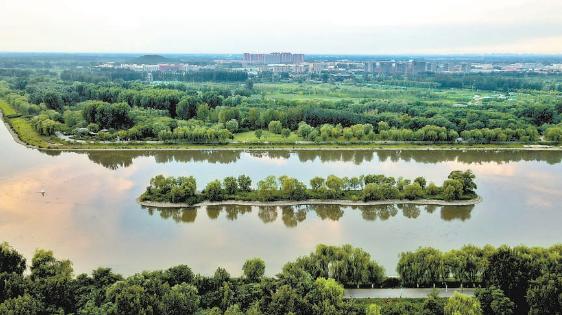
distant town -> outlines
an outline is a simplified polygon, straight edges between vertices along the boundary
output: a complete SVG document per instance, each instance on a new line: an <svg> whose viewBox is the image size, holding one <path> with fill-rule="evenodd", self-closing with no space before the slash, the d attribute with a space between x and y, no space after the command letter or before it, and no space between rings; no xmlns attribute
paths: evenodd
<svg viewBox="0 0 562 315"><path fill-rule="evenodd" d="M356 75L403 76L413 76L425 73L447 73L451 74L476 73L558 73L562 72L562 63L520 62L470 62L453 60L431 61L418 59L404 60L371 60L359 61L342 59L338 60L318 60L318 58L308 61L304 54L285 52L275 52L271 53L245 53L238 59L218 59L203 63L173 62L155 62L151 61L140 63L124 63L108 62L100 64L97 68L107 68L124 69L147 73L147 77L150 81L154 72L188 72L220 70L238 71L245 72L250 76L269 72L275 74L287 74L291 76L296 76L304 74L327 74L338 79L343 79ZM149 56L157 57L166 58L159 56Z"/></svg>

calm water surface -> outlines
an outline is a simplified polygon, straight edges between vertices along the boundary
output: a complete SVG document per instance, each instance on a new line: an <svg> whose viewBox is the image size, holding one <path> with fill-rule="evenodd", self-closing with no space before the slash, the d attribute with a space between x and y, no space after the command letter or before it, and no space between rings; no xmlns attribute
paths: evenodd
<svg viewBox="0 0 562 315"><path fill-rule="evenodd" d="M245 259L258 256L266 259L268 275L277 273L285 262L309 253L319 243L338 245L348 243L365 249L394 276L399 253L422 246L432 246L445 250L471 243L477 245L522 244L546 246L562 241L562 152L346 151L302 151L244 152L222 151L90 152L40 152L15 143L2 124L0 130L0 239L9 242L29 258L37 247L52 249L57 256L72 259L76 272L88 272L99 266L109 266L122 273L127 274L184 263L189 265L197 272L212 273L217 266L223 266L237 275ZM158 174L196 176L200 188L212 179L247 174L255 180L270 175L290 175L307 182L311 177L328 175L351 176L373 173L413 178L421 175L440 184L452 169L472 169L477 175L478 191L484 202L472 207L436 207L404 205L373 207L310 206L288 207L212 207L196 209L164 210L143 208L134 201L152 177Z"/></svg>

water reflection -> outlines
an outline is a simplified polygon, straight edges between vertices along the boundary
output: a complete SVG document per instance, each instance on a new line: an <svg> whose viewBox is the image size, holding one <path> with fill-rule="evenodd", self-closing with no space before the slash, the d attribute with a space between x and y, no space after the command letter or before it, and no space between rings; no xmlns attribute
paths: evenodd
<svg viewBox="0 0 562 315"><path fill-rule="evenodd" d="M562 152L544 151L523 152L511 151L370 151L366 150L328 151L226 151L214 150L192 151L115 151L69 152L32 150L15 143L5 128L0 127L0 240L8 241L29 259L37 248L53 249L59 257L72 259L77 272L89 272L98 266L108 266L121 273L128 274L144 270L161 269L178 264L187 264L197 272L212 274L217 266L223 266L234 275L238 275L247 257L262 257L266 262L268 275L274 275L288 261L311 252L318 243L338 245L349 243L368 250L393 276L399 252L429 245L444 250L460 247L468 243L477 245L526 244L533 246L549 246L562 240L560 201L562 197ZM363 207L317 206L282 207L210 207L198 209L141 209L136 200L152 177L158 174L195 176L200 189L213 179L246 174L255 182L267 175L291 175L305 182L316 175L356 176L373 173L412 178L423 176L430 181L441 182L451 170L471 168L477 176L478 190L484 201L472 207L451 207L396 205ZM37 193L45 189L46 196Z"/></svg>
<svg viewBox="0 0 562 315"><path fill-rule="evenodd" d="M438 210L443 221L465 221L470 219L474 205L466 206L446 206L403 204L395 205L357 206L322 205L277 206L218 205L202 207L182 208L162 208L141 206L152 216L158 215L161 219L170 219L178 223L194 223L197 217L198 212L206 212L208 218L215 221L222 215L229 221L235 221L245 215L257 215L261 222L265 224L276 222L280 216L281 220L286 227L293 228L306 220L309 213L322 220L338 221L346 215L356 215L357 211L361 213L361 218L366 221L385 221L397 216L399 212L407 219L416 219L423 215L432 215Z"/></svg>
<svg viewBox="0 0 562 315"><path fill-rule="evenodd" d="M408 150L304 150L286 151L282 150L266 151L242 151L222 150L178 151L154 150L152 151L77 151L78 154L86 154L91 161L112 170L130 167L135 159L145 157L153 157L156 163L167 163L174 162L183 163L198 162L226 164L237 162L245 155L251 158L278 160L286 160L295 157L300 162L348 162L357 165L367 162L399 162L436 163L452 161L469 164L480 164L490 162L503 163L525 161L541 161L552 165L562 162L562 151L512 151L508 150L466 151ZM41 151L51 156L60 155L61 151Z"/></svg>

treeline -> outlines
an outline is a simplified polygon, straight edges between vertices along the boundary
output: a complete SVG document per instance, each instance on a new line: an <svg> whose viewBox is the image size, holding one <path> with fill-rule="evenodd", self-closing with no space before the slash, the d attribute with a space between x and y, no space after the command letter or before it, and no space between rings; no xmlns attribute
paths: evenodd
<svg viewBox="0 0 562 315"><path fill-rule="evenodd" d="M426 178L418 177L414 180L390 177L375 174L356 177L339 177L332 174L326 178L318 177L311 178L309 187L297 179L287 176L282 176L278 178L271 176L259 181L254 190L250 177L243 175L237 177L226 177L222 181L218 180L210 181L201 192L197 191L196 179L192 177L167 177L160 175L152 178L149 185L140 197L141 201L165 202L194 204L207 200L213 201L228 200L263 201L288 200L304 200L309 199L367 201L403 199L412 200L424 198L439 200L463 200L475 198L476 183L474 182L475 176L471 171L452 171L441 186L431 183L427 184Z"/></svg>
<svg viewBox="0 0 562 315"><path fill-rule="evenodd" d="M423 79L438 83L441 88L456 88L498 91L533 90L553 90L562 91L562 86L560 83L556 84L550 84L551 79L548 75L534 74L529 75L517 74L487 74L482 73L478 74L424 74Z"/></svg>
<svg viewBox="0 0 562 315"><path fill-rule="evenodd" d="M83 82L87 82L96 83L104 81L116 81L120 80L127 81L132 81L141 80L145 79L145 73L124 69L94 69L92 70L63 70L60 74L60 80L72 82L74 81Z"/></svg>
<svg viewBox="0 0 562 315"><path fill-rule="evenodd" d="M449 281L457 281L461 284L487 288L477 292L477 296L481 303L484 314L524 314L528 312L530 306L530 314L558 314L562 308L562 301L558 298L562 292L562 246L556 245L550 248L544 248L519 246L512 248L505 246L495 248L488 246L481 248L469 245L457 250L452 250L444 252L428 247L420 248L415 251L402 253L397 267L397 271L404 286L409 287L430 287L436 285L442 285Z"/></svg>
<svg viewBox="0 0 562 315"><path fill-rule="evenodd" d="M0 313L6 314L210 314L243 315L274 314L451 314L525 314L559 314L562 304L559 297L562 293L562 248L559 244L548 248L511 247L503 246L498 248L466 246L459 250L446 253L450 260L457 256L457 272L471 273L477 267L482 276L474 298L457 293L445 300L432 293L420 303L415 304L406 299L398 299L390 303L379 302L374 303L344 298L344 286L355 287L359 285L373 287L393 286L394 278L385 278L383 268L364 250L347 245L339 247L319 245L313 253L286 264L274 278L265 276L266 265L260 258L249 259L243 264L241 277L233 277L223 268L218 267L212 276L196 274L187 265L179 265L164 270L148 271L124 277L107 268L99 268L88 274L73 275L72 263L68 260L57 259L50 250L36 250L29 267L25 258L5 242L0 247ZM433 274L443 259L435 249L423 248L413 252L402 253L398 270L412 269L411 274ZM421 262L404 267L402 261L404 257L412 255Z"/></svg>
<svg viewBox="0 0 562 315"><path fill-rule="evenodd" d="M213 70L201 70L197 71L173 71L175 72L166 71L152 72L153 80L158 81L176 81L199 82L205 82L209 81L214 82L243 82L248 80L248 73L245 71L214 70Z"/></svg>

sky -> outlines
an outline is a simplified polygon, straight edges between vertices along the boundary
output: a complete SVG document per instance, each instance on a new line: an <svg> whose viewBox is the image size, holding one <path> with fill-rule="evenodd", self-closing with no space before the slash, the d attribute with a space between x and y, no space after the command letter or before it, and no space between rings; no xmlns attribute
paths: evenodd
<svg viewBox="0 0 562 315"><path fill-rule="evenodd" d="M0 51L51 52L193 53L229 53L285 51L321 54L454 54L507 53L562 54L562 0L342 0L338 1L328 0L205 0L201 1L179 0L137 1L121 0L0 0Z"/></svg>

